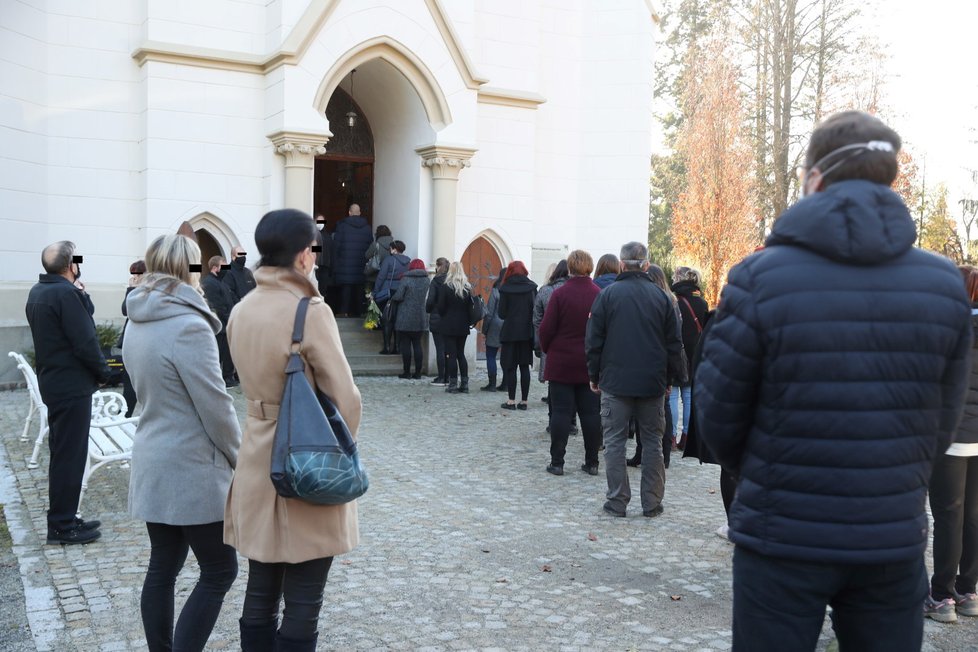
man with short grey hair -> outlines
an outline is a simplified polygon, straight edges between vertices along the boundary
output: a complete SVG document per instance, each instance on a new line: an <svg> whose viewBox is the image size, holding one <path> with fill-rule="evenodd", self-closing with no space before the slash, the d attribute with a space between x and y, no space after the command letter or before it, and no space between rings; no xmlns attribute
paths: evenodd
<svg viewBox="0 0 978 652"><path fill-rule="evenodd" d="M638 436L642 444L642 474L640 496L644 517L655 517L662 513L665 473L661 446L664 426L664 400L668 378L686 378L686 372L677 314L669 297L646 273L649 267L647 247L640 242L629 242L620 249L620 273L615 282L602 291L593 304L585 341L588 371L592 390L601 394L601 414L605 446L605 464L608 488L604 511L613 516L624 517L631 495L626 463L626 445L630 418L638 420Z"/></svg>
<svg viewBox="0 0 978 652"><path fill-rule="evenodd" d="M99 538L99 521L83 521L76 517L82 479L88 456L88 435L91 418L91 396L99 385L107 382L109 370L100 348L93 318L94 307L79 279L81 258L75 255L75 245L67 240L47 246L42 253L42 265L45 271L30 292L26 306L26 316L30 326L34 345L37 375L41 397L48 409L50 461L49 466L49 499L47 544L87 544Z"/></svg>

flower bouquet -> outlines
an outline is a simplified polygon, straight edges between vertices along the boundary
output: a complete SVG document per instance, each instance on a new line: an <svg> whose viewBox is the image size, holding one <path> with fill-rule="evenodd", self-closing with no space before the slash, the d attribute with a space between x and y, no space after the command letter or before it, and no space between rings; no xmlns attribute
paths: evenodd
<svg viewBox="0 0 978 652"><path fill-rule="evenodd" d="M363 327L368 330L374 330L380 327L379 326L382 318L381 312L377 304L371 296L364 321Z"/></svg>

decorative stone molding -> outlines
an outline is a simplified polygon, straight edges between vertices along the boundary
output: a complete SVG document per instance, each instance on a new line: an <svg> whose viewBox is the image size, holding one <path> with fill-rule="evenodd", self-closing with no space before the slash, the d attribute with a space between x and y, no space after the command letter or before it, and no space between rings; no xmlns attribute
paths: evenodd
<svg viewBox="0 0 978 652"><path fill-rule="evenodd" d="M457 180L462 169L471 166L470 160L477 150L473 148L456 146L438 145L431 145L414 150L422 157L422 166L431 168L433 179L448 179Z"/></svg>
<svg viewBox="0 0 978 652"><path fill-rule="evenodd" d="M536 93L485 86L481 86L478 90L478 101L481 103L532 109L536 110L539 106L547 101L545 97Z"/></svg>
<svg viewBox="0 0 978 652"><path fill-rule="evenodd" d="M286 160L286 168L294 167L313 168L316 155L321 155L326 153L325 143L330 139L331 134L313 134L284 131L279 131L267 136L273 143L276 152L284 156Z"/></svg>

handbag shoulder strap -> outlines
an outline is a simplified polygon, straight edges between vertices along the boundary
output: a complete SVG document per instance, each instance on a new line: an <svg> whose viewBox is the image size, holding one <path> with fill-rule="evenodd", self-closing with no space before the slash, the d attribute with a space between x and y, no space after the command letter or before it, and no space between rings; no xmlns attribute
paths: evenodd
<svg viewBox="0 0 978 652"><path fill-rule="evenodd" d="M301 344L304 336L304 324L310 301L310 297L303 297L300 301L297 308L292 336L292 344Z"/></svg>
<svg viewBox="0 0 978 652"><path fill-rule="evenodd" d="M702 333L703 329L689 301L683 296L678 296L679 300L683 302L689 310L692 316L697 329L697 333Z"/></svg>

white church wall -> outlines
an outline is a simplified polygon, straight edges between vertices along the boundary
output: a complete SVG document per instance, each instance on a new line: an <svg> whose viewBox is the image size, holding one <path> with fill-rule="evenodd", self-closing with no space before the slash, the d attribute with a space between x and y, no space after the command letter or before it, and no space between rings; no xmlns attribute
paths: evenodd
<svg viewBox="0 0 978 652"><path fill-rule="evenodd" d="M143 28L146 40L181 44L196 47L235 51L261 55L266 53L266 35L265 30L266 12L264 0L208 0L191 4L170 0L145 0L147 8L147 20Z"/></svg>
<svg viewBox="0 0 978 652"><path fill-rule="evenodd" d="M535 90L539 84L537 66L526 64L537 61L540 51L540 24L542 11L540 2L528 2L524 0L477 0L475 7L476 18L473 33L474 38L471 53L480 73L490 79L493 87Z"/></svg>

